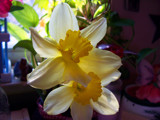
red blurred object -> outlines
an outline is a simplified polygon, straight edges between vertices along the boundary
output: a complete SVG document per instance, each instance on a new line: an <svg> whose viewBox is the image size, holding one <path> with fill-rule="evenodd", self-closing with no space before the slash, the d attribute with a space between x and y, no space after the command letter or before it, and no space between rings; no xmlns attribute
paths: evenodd
<svg viewBox="0 0 160 120"><path fill-rule="evenodd" d="M4 18L8 16L8 12L9 12L12 5L12 1L14 0L0 0L0 17L3 17Z"/></svg>
<svg viewBox="0 0 160 120"><path fill-rule="evenodd" d="M148 97L148 100L152 102L153 103L159 103L160 101L160 88L154 87L153 88L151 91L151 93ZM154 99L153 100L153 98L154 98Z"/></svg>
<svg viewBox="0 0 160 120"><path fill-rule="evenodd" d="M28 64L26 59L24 58L23 57L20 61L19 67L21 71L21 78L19 78L23 81L27 81L27 74L31 72L32 72L32 66Z"/></svg>
<svg viewBox="0 0 160 120"><path fill-rule="evenodd" d="M102 44L98 45L98 48L103 50L107 50L112 52L116 54L117 55L122 58L124 56L124 52L123 48L117 45L111 44Z"/></svg>
<svg viewBox="0 0 160 120"><path fill-rule="evenodd" d="M133 86L126 89L127 94L128 94L133 97L136 97L136 90L140 87L138 86Z"/></svg>
<svg viewBox="0 0 160 120"><path fill-rule="evenodd" d="M148 61L143 59L138 65L138 71L139 75L138 80L137 82L141 85L140 86L136 91L136 97L141 100L145 100L145 99L152 103L160 103L160 64L157 64L152 66Z"/></svg>
<svg viewBox="0 0 160 120"><path fill-rule="evenodd" d="M136 89L136 97L142 100L147 99L149 95L150 95L152 90L154 86L151 84L147 85L145 85L141 86L137 91Z"/></svg>
<svg viewBox="0 0 160 120"><path fill-rule="evenodd" d="M157 64L153 66L155 74L156 75L160 74L160 64Z"/></svg>
<svg viewBox="0 0 160 120"><path fill-rule="evenodd" d="M142 100L146 99L152 103L159 103L160 101L160 89L154 86L154 84L148 84L150 85L145 85L140 87L136 92L136 97Z"/></svg>

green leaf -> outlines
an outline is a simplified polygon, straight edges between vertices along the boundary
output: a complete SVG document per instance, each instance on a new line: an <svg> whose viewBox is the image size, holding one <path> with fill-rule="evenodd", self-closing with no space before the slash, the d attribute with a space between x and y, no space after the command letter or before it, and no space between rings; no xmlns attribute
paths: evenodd
<svg viewBox="0 0 160 120"><path fill-rule="evenodd" d="M32 5L34 6L38 4L38 6L42 11L43 7L46 11L47 10L49 2L49 0L35 0L34 4Z"/></svg>
<svg viewBox="0 0 160 120"><path fill-rule="evenodd" d="M145 48L141 50L138 55L139 56L136 62L137 64L143 59L147 56L154 52L156 52L157 48L151 49L153 48Z"/></svg>
<svg viewBox="0 0 160 120"><path fill-rule="evenodd" d="M4 22L1 18L0 21L0 25L4 25Z"/></svg>
<svg viewBox="0 0 160 120"><path fill-rule="evenodd" d="M94 14L93 18L94 18L100 14L104 11L106 6L108 5L106 4L102 4L104 5L99 6L95 13Z"/></svg>
<svg viewBox="0 0 160 120"><path fill-rule="evenodd" d="M74 0L65 0L66 4L67 2L71 8L75 8L76 6L76 4Z"/></svg>
<svg viewBox="0 0 160 120"><path fill-rule="evenodd" d="M12 5L10 9L10 12L17 11L15 10L20 10L25 9L21 6L18 6Z"/></svg>
<svg viewBox="0 0 160 120"><path fill-rule="evenodd" d="M39 22L39 18L37 13L36 12L32 7L27 4L22 4L21 6L25 8L23 10L15 11L11 12L11 13L21 25L27 29L29 29L29 27L36 27L37 26Z"/></svg>
<svg viewBox="0 0 160 120"><path fill-rule="evenodd" d="M92 3L96 4L100 4L102 2L99 0L91 0ZM106 1L105 0L105 2L106 2Z"/></svg>
<svg viewBox="0 0 160 120"><path fill-rule="evenodd" d="M49 22L47 22L45 28L45 30L48 36L50 36L49 29Z"/></svg>
<svg viewBox="0 0 160 120"><path fill-rule="evenodd" d="M78 20L82 22L87 25L90 25L84 17L76 16L77 20Z"/></svg>
<svg viewBox="0 0 160 120"><path fill-rule="evenodd" d="M14 49L18 48L18 47L27 49L28 50L35 56L36 54L36 52L33 47L32 42L31 40L22 40L24 41L20 41L12 48Z"/></svg>
<svg viewBox="0 0 160 120"><path fill-rule="evenodd" d="M29 37L26 31L24 30L20 27L12 23L8 22L7 24L8 30L9 33L13 36L19 41L20 40L29 39Z"/></svg>
<svg viewBox="0 0 160 120"><path fill-rule="evenodd" d="M110 26L117 26L121 27L126 26L133 26L134 25L134 21L129 19L118 19L120 20L112 21L111 20Z"/></svg>

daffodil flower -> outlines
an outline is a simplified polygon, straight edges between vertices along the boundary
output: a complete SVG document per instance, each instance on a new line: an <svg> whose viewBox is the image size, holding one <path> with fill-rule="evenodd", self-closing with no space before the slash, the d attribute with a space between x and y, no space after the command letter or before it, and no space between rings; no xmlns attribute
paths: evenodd
<svg viewBox="0 0 160 120"><path fill-rule="evenodd" d="M115 96L113 95L111 91L110 91L106 88L100 85L102 81L102 84L107 85L106 82L100 80L100 78L95 74L91 72L88 75L92 78L87 87L85 87L75 82L71 82L66 85L65 85L53 90L50 92L45 100L44 105L44 109L48 114L55 115L65 112L70 106L71 114L73 120L91 120L93 112L93 109L98 112L104 115L112 115L116 113L119 109L119 105L117 100Z"/></svg>
<svg viewBox="0 0 160 120"><path fill-rule="evenodd" d="M72 80L86 87L92 78L87 74L90 72L96 73L101 80L105 80L106 83L109 83L117 79L120 75L118 69L121 65L121 61L119 57L111 52L102 50L95 48L98 42L103 38L106 33L106 29L107 25L105 18L102 18L92 24L84 29L80 31L79 29L77 20L72 10L67 3L62 3L57 5L53 11L49 24L49 31L52 38L43 38L33 29L35 28L30 28L32 38L33 46L37 53L42 57L47 59L34 69L34 71L27 76L28 82L32 87L42 89L48 89L53 87L58 84L63 83L67 83Z"/></svg>

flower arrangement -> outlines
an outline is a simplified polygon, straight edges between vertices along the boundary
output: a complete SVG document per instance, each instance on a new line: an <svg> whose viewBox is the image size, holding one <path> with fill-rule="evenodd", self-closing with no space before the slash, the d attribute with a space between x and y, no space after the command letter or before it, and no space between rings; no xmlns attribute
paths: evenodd
<svg viewBox="0 0 160 120"><path fill-rule="evenodd" d="M53 87L57 85L61 86L55 89L54 89L49 93L45 99L43 107L48 114L55 115L65 112L70 106L72 118L75 120L78 119L88 120L92 118L93 109L102 114L107 115L115 114L118 110L119 106L115 96L107 89L103 87L107 85L111 82L119 78L120 74L118 70L121 65L121 59L116 55L111 52L98 49L95 47L100 40L102 39L106 32L106 28L107 26L105 18L101 18L89 26L80 31L78 25L76 18L74 14L68 4L64 3L60 3L54 8L49 24L49 31L52 38L42 38L34 29L30 27L33 45L36 52L42 57L47 58L38 66L27 76L28 82L32 87L40 89L48 89Z"/></svg>

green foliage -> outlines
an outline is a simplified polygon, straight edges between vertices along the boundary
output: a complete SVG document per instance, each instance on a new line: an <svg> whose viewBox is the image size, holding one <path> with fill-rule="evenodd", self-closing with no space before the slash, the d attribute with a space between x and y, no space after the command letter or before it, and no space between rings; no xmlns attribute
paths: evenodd
<svg viewBox="0 0 160 120"><path fill-rule="evenodd" d="M114 43L115 41L117 45L119 45L125 49L127 49L129 44L130 44L134 37L134 21L130 19L124 19L120 18L117 12L109 11L105 14L106 19L107 17L107 22L108 28L112 28L110 29L110 33L108 34ZM124 27L126 26L130 26L132 30L132 35L130 40L125 40L121 38L121 34L123 30L123 26Z"/></svg>
<svg viewBox="0 0 160 120"><path fill-rule="evenodd" d="M69 4L71 8L75 8L76 6L76 2L75 4L74 0L65 0L65 2Z"/></svg>
<svg viewBox="0 0 160 120"><path fill-rule="evenodd" d="M10 9L10 13L11 12L18 10L22 10L25 9L21 6L12 5Z"/></svg>
<svg viewBox="0 0 160 120"><path fill-rule="evenodd" d="M100 4L101 2L101 0L91 0L92 3L96 4Z"/></svg>
<svg viewBox="0 0 160 120"><path fill-rule="evenodd" d="M29 39L27 32L25 31L20 27L12 23L8 22L7 24L8 30L9 33L13 36L19 41L20 40Z"/></svg>
<svg viewBox="0 0 160 120"><path fill-rule="evenodd" d="M75 0L75 7L79 9L81 11L82 10L82 6L85 5L86 5L87 1L86 3L86 0Z"/></svg>
<svg viewBox="0 0 160 120"><path fill-rule="evenodd" d="M107 19L108 17L108 25L111 26L123 27L124 26L134 26L134 21L130 19L124 19L120 18L117 12L111 12L113 11L109 12L110 13L106 14Z"/></svg>
<svg viewBox="0 0 160 120"><path fill-rule="evenodd" d="M126 26L133 26L134 25L134 21L130 19L117 19L116 21L112 21L110 24L110 26L117 26L121 27Z"/></svg>
<svg viewBox="0 0 160 120"><path fill-rule="evenodd" d="M48 36L50 36L49 31L49 23L48 21L45 27L45 30Z"/></svg>
<svg viewBox="0 0 160 120"><path fill-rule="evenodd" d="M108 4L104 4L100 6L99 6L95 13L94 14L93 18L97 17L97 16L103 12Z"/></svg>
<svg viewBox="0 0 160 120"><path fill-rule="evenodd" d="M41 8L42 11L43 7L46 11L47 10L49 2L49 0L35 0L34 4L32 5L34 6L38 4L38 7Z"/></svg>
<svg viewBox="0 0 160 120"><path fill-rule="evenodd" d="M25 9L17 11L12 11L11 13L21 25L27 29L29 29L29 27L36 27L37 26L39 22L39 18L36 12L32 7L27 4L18 4Z"/></svg>
<svg viewBox="0 0 160 120"><path fill-rule="evenodd" d="M136 62L137 64L143 59L152 53L156 52L157 50L157 48L151 49L153 48L145 48L143 49L139 52L137 61Z"/></svg>
<svg viewBox="0 0 160 120"><path fill-rule="evenodd" d="M12 48L14 49L18 48L18 47L26 49L31 52L34 56L37 54L33 47L32 42L31 40L22 40L24 41L20 41Z"/></svg>

